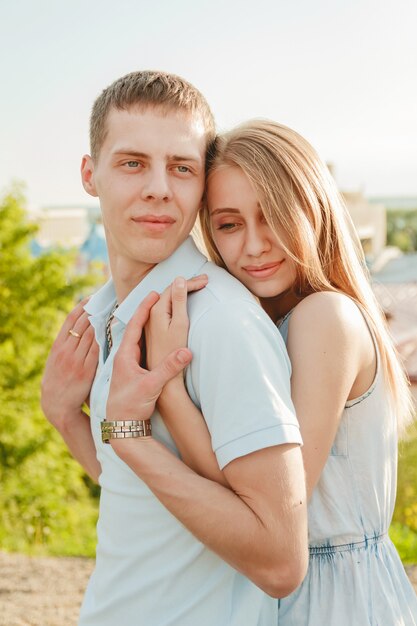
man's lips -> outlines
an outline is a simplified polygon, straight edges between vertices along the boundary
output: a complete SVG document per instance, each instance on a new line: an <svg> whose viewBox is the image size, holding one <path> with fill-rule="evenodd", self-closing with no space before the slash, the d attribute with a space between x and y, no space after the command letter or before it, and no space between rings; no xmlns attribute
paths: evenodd
<svg viewBox="0 0 417 626"><path fill-rule="evenodd" d="M173 224L175 223L175 219L170 216L164 215L156 215L148 214L144 215L132 217L132 221L140 225L149 230L156 232L162 232L169 228Z"/></svg>
<svg viewBox="0 0 417 626"><path fill-rule="evenodd" d="M174 223L175 221L172 217L163 215L159 216L148 214L150 215L147 215L132 217L132 220L136 222L143 223Z"/></svg>
<svg viewBox="0 0 417 626"><path fill-rule="evenodd" d="M251 276L257 278L267 278L273 275L280 267L284 263L285 259L276 262L264 264L257 266L254 265L244 266L243 269L246 272Z"/></svg>

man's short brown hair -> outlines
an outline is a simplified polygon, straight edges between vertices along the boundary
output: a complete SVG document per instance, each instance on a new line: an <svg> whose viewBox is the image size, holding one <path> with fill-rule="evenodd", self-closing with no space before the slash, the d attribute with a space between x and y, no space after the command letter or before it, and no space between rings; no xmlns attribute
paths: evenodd
<svg viewBox="0 0 417 626"><path fill-rule="evenodd" d="M108 115L111 109L128 110L135 107L146 108L150 106L157 107L165 111L180 111L200 118L204 125L206 133L208 148L215 138L215 125L213 115L205 98L194 86L179 76L161 71L136 71L128 74L116 80L99 95L93 106L90 121L90 144L92 159L97 160L107 132L106 124Z"/></svg>

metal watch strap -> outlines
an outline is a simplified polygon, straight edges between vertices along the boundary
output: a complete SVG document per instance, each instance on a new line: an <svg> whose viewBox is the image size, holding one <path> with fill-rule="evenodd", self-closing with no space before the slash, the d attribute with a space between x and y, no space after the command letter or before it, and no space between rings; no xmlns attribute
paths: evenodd
<svg viewBox="0 0 417 626"><path fill-rule="evenodd" d="M151 420L125 420L109 421L103 420L101 424L102 441L105 443L110 443L110 439L129 438L150 437L152 434Z"/></svg>

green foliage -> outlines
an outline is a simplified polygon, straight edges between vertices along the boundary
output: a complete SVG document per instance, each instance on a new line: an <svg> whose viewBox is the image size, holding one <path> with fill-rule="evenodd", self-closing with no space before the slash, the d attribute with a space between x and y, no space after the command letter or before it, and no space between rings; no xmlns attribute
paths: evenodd
<svg viewBox="0 0 417 626"><path fill-rule="evenodd" d="M45 361L53 340L65 315L92 282L91 277L76 277L73 273L74 255L60 251L51 251L35 259L30 252L30 242L37 228L25 220L24 199L19 188L14 188L0 200L0 484L0 549L55 554L94 554L94 528L97 512L96 499L92 498L82 470L70 456L60 438L44 417L40 409L40 381Z"/></svg>
<svg viewBox="0 0 417 626"><path fill-rule="evenodd" d="M394 543L399 554L404 564L413 564L417 563L417 534L412 531L409 527L393 522L389 530L389 534L391 539Z"/></svg>
<svg viewBox="0 0 417 626"><path fill-rule="evenodd" d="M409 437L400 444L400 452L398 474L398 481L396 505L392 525L390 529L390 535L396 546L404 563L417 563L417 427L413 425L409 434Z"/></svg>
<svg viewBox="0 0 417 626"><path fill-rule="evenodd" d="M389 210L387 213L387 244L390 245L399 247L403 252L412 252L417 251L417 207L416 210Z"/></svg>

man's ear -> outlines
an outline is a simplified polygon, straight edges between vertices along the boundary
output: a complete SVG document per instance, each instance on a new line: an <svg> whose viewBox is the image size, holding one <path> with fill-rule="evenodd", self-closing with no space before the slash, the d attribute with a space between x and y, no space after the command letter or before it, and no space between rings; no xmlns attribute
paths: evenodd
<svg viewBox="0 0 417 626"><path fill-rule="evenodd" d="M94 175L94 163L90 155L84 155L82 159L81 168L81 173L82 183L84 188L88 194L94 197L98 197L98 195L95 184Z"/></svg>

